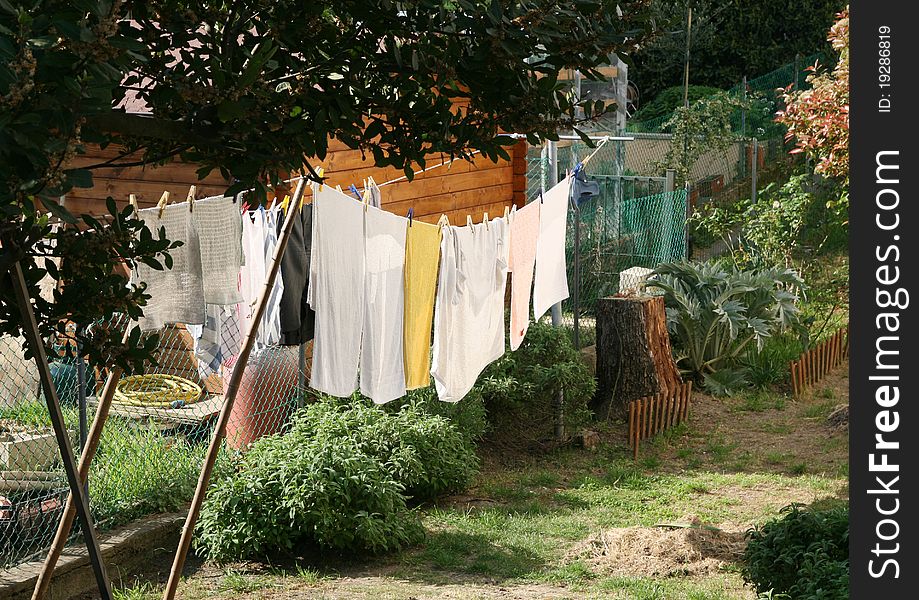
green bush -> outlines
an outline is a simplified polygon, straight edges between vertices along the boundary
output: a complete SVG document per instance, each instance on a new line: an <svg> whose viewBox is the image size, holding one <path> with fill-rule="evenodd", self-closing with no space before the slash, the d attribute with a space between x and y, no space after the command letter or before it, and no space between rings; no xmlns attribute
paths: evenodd
<svg viewBox="0 0 919 600"><path fill-rule="evenodd" d="M771 593L772 597L786 597L798 600L835 600L848 597L849 573L848 548L849 526L849 513L847 505L818 509L792 505L783 509L785 516L747 531L748 545L744 555L743 578L759 593Z"/></svg>
<svg viewBox="0 0 919 600"><path fill-rule="evenodd" d="M478 459L474 451L474 447L446 417L430 414L425 404L409 401L396 410L387 410L382 407L361 402L345 406L339 404L320 402L307 408L295 421L292 433L302 437L351 437L362 452L377 459L403 488L403 493L411 498L422 500L465 488L478 471Z"/></svg>
<svg viewBox="0 0 919 600"><path fill-rule="evenodd" d="M489 426L494 437L506 440L516 440L524 444L552 436L556 398L560 389L564 391L564 409L566 425L573 430L589 421L590 416L588 405L596 390L596 382L572 344L567 330L542 323L532 323L521 346L515 352L506 352L504 356L487 367L479 379L472 393L481 397L487 410Z"/></svg>
<svg viewBox="0 0 919 600"><path fill-rule="evenodd" d="M456 428L467 442L470 448L474 448L487 429L488 425L486 410L481 395L477 394L471 394L459 402L443 402L439 400L434 385L411 391L400 401L396 401L387 404L383 407L389 412L401 410L407 405L414 405L415 409L431 415L436 415L444 418Z"/></svg>
<svg viewBox="0 0 919 600"><path fill-rule="evenodd" d="M419 540L423 533L418 515L407 507L408 498L425 499L465 487L477 471L478 461L471 443L444 417L427 413L419 403L411 402L392 412L361 402L347 404L319 401L298 412L288 432L258 440L241 460L238 470L211 486L198 526L198 545L215 561L261 556L306 545L339 550L382 552L401 548Z"/></svg>
<svg viewBox="0 0 919 600"><path fill-rule="evenodd" d="M670 334L678 351L677 362L684 371L703 383L710 392L725 395L748 384L747 375L741 364L743 357L762 351L767 339L774 335L793 330L804 336L805 332L800 322L796 291L803 287L803 282L794 270L782 268L760 268L741 270L735 266L718 262L696 263L682 261L660 265L646 285L663 290Z"/></svg>

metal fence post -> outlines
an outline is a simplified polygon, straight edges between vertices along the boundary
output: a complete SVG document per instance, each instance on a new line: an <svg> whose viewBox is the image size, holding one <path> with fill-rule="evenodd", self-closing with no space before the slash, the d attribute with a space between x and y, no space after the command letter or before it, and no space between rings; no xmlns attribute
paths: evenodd
<svg viewBox="0 0 919 600"><path fill-rule="evenodd" d="M550 189L558 183L558 171L557 148L556 142L552 141L547 141L548 159L548 186ZM556 410L554 432L557 439L564 439L564 399L563 390L559 389L556 396ZM550 308L551 319L553 327L560 327L562 324L562 316L561 303L557 303Z"/></svg>
<svg viewBox="0 0 919 600"><path fill-rule="evenodd" d="M688 181L684 184L685 196L685 208L686 218L684 222L685 233L684 237L685 255L688 261L692 259L693 250L691 237L689 229L689 220L692 211L691 206L691 185Z"/></svg>
<svg viewBox="0 0 919 600"><path fill-rule="evenodd" d="M756 204L757 198L758 193L757 186L758 164L758 141L756 137L752 138L751 182L751 201Z"/></svg>

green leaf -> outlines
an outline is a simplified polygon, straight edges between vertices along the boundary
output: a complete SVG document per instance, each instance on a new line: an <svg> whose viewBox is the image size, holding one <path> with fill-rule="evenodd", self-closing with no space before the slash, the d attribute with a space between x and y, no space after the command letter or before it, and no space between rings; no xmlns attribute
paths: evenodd
<svg viewBox="0 0 919 600"><path fill-rule="evenodd" d="M68 224L76 224L78 221L65 207L59 204L55 200L43 197L38 197L44 207L55 217Z"/></svg>

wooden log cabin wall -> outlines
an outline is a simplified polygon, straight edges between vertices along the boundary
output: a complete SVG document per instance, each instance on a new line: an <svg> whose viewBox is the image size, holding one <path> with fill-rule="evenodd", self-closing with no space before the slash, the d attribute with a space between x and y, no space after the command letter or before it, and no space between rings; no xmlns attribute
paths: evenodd
<svg viewBox="0 0 919 600"><path fill-rule="evenodd" d="M521 206L526 202L526 142L520 142L511 148L512 160L495 163L478 154L472 163L462 160L417 174L412 182L402 180L383 188L383 209L405 216L409 208L414 208L414 218L435 223L441 214L447 214L452 224L463 224L469 214L478 222L486 211L491 216L502 215L504 207ZM129 194L135 194L141 208L155 205L165 189L170 192L172 203L184 200L191 185L198 185L198 198L223 193L231 183L215 172L203 180L198 180L195 164L175 162L163 166L94 169L94 188L71 190L63 199L64 206L75 214L106 214L105 201L108 196L113 197L120 208L127 205ZM346 189L352 183L361 188L364 179L370 176L379 184L399 178L404 172L391 167L379 168L374 165L371 154L363 157L360 151L349 149L339 142L332 140L325 161L313 161L314 166L322 166L329 183ZM92 147L72 163L72 167L93 165L115 157L116 150ZM428 168L444 161L433 154L428 161Z"/></svg>

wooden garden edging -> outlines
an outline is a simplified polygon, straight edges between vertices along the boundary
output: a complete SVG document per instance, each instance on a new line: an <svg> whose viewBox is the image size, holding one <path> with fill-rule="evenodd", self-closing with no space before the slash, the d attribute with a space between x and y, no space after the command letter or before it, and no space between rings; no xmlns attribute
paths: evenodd
<svg viewBox="0 0 919 600"><path fill-rule="evenodd" d="M628 404L628 411L629 427L628 431L629 443L633 450L633 458L637 459L641 439L646 439L663 431L676 426L688 418L692 387L692 380L679 385L671 394L660 393L654 396L646 397L635 400Z"/></svg>
<svg viewBox="0 0 919 600"><path fill-rule="evenodd" d="M796 360L790 361L790 367L793 397L798 398L809 388L818 382L831 370L843 363L849 357L849 347L848 326L838 329L834 334L815 345L804 353Z"/></svg>

